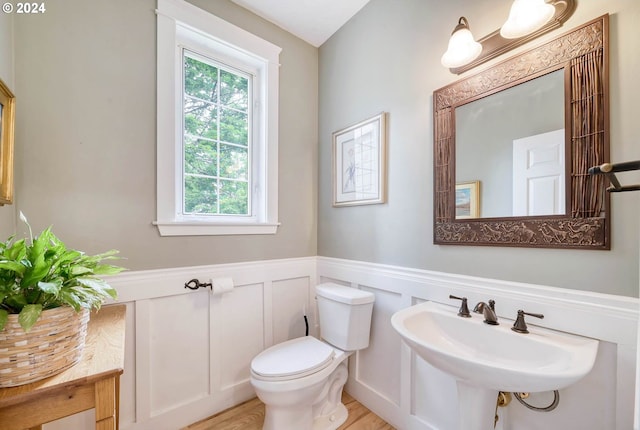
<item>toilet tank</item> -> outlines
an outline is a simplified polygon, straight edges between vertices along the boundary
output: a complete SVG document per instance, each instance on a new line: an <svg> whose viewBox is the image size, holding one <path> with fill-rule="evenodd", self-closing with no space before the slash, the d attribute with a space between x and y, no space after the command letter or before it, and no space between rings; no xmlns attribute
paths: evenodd
<svg viewBox="0 0 640 430"><path fill-rule="evenodd" d="M316 286L316 296L318 307L321 337L330 344L344 351L354 351L368 347L369 343L372 310L375 297L373 293L333 283L324 283Z"/></svg>

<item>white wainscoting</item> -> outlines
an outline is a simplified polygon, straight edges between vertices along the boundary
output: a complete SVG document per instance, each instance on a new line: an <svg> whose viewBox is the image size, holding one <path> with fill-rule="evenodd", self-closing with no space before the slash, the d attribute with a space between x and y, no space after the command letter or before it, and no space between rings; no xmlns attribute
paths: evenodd
<svg viewBox="0 0 640 430"><path fill-rule="evenodd" d="M332 281L373 292L376 296L371 343L369 347L352 357L347 392L400 430L457 430L458 415L455 382L452 378L427 364L402 343L389 321L392 314L398 310L425 300L429 300L458 307L458 303L448 299L449 294L468 297L470 308L479 301L495 300L497 314L504 324L512 324L518 309L545 314L544 320L529 319L529 324L595 338L601 341L598 355L592 372L576 384L560 391L560 405L550 413L533 412L514 400L508 407L499 409L498 430L538 430L561 429L602 430L627 430L633 428L635 363L638 320L638 299L624 297L419 270L337 259L318 257L317 269L319 282ZM552 393L533 393L528 401L542 407L552 401Z"/></svg>
<svg viewBox="0 0 640 430"><path fill-rule="evenodd" d="M632 428L638 309L638 299L404 268L322 257L304 258L131 272L111 277L111 283L119 292L119 302L127 304L126 364L121 387L121 430L176 430L255 396L249 381L249 364L254 355L272 344L305 334L301 308L306 307L311 326L311 334L318 334L313 287L319 282L332 281L371 291L376 295L370 346L351 358L348 390L353 396L400 430L452 430L457 428L456 388L453 380L416 357L403 343L390 325L390 316L398 310L425 300L458 306L448 299L449 294L468 297L470 305L493 298L500 320L513 319L520 308L545 314L545 319L528 323L600 339L601 345L593 371L579 383L561 391L560 405L552 413L535 413L515 402L500 411L498 430L546 430L550 429L627 430ZM206 282L218 277L233 277L235 290L222 296L213 296L206 290L192 291L184 288L184 283L193 278ZM93 411L44 425L45 430L93 430ZM540 405L549 401L546 393L532 395L531 402Z"/></svg>
<svg viewBox="0 0 640 430"><path fill-rule="evenodd" d="M277 342L304 335L303 307L311 318L315 320L314 294L316 257L157 270L127 272L110 278L110 282L119 292L119 302L127 304L127 322L125 372L121 380L121 411L120 430L176 430L256 396L249 382L249 367L251 359L265 348ZM232 292L216 297L207 290L192 291L184 288L184 284L194 277L205 283L217 277L232 277L235 287ZM93 410L44 425L44 430L90 430L94 428Z"/></svg>

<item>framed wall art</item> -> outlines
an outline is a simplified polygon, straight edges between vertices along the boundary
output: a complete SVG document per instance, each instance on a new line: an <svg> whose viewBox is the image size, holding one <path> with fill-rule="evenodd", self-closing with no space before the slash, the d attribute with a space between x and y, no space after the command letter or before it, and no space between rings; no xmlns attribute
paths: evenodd
<svg viewBox="0 0 640 430"><path fill-rule="evenodd" d="M384 203L386 199L386 113L384 112L373 117L333 133L333 207Z"/></svg>
<svg viewBox="0 0 640 430"><path fill-rule="evenodd" d="M456 184L455 203L455 219L464 219L479 218L479 202L480 190L479 192L480 185L479 181L470 181Z"/></svg>
<svg viewBox="0 0 640 430"><path fill-rule="evenodd" d="M11 204L13 200L13 169L15 110L15 97L2 80L0 80L0 205Z"/></svg>

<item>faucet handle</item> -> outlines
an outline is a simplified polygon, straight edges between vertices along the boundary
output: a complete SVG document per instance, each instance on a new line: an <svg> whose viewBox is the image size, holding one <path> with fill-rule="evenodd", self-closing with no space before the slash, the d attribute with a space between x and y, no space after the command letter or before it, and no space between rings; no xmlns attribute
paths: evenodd
<svg viewBox="0 0 640 430"><path fill-rule="evenodd" d="M529 333L524 317L526 315L542 319L544 318L544 314L529 313L522 310L518 310L517 314L517 318L512 328L511 329L519 333L525 333L523 334Z"/></svg>
<svg viewBox="0 0 640 430"><path fill-rule="evenodd" d="M461 300L461 305L458 314L458 316L463 317L467 317L465 318L471 317L471 315L468 308L467 299L466 297L459 297L451 295L448 297L451 299Z"/></svg>

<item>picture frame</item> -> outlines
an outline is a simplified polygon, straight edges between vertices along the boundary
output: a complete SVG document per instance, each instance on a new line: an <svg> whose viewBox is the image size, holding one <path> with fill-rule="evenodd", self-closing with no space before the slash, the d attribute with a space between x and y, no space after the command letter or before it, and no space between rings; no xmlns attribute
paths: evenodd
<svg viewBox="0 0 640 430"><path fill-rule="evenodd" d="M470 181L466 182L457 183L455 189L456 193L455 204L455 219L466 219L479 218L480 212L480 206L479 202L480 194L480 181Z"/></svg>
<svg viewBox="0 0 640 430"><path fill-rule="evenodd" d="M386 148L387 144L386 133L386 112L377 115L335 132L332 135L333 149L333 207L386 203Z"/></svg>
<svg viewBox="0 0 640 430"><path fill-rule="evenodd" d="M13 180L14 174L13 170L14 160L14 139L15 117L15 97L11 91L4 82L0 78L0 205L11 204L13 201Z"/></svg>

